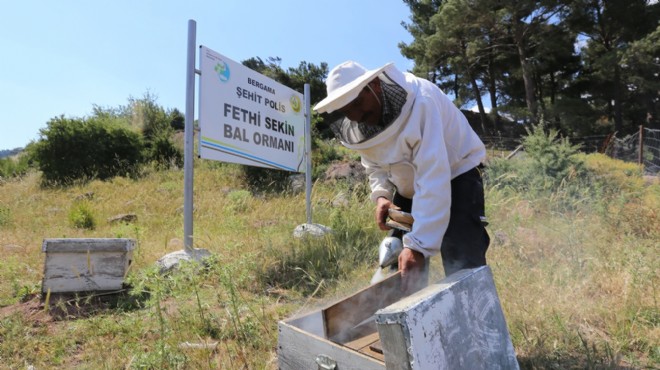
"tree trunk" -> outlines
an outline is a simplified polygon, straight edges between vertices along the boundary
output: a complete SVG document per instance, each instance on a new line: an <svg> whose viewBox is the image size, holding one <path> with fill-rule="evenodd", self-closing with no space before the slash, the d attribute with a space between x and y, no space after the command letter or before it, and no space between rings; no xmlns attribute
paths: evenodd
<svg viewBox="0 0 660 370"><path fill-rule="evenodd" d="M622 100L621 81L621 70L618 61L613 69L615 69L614 78L614 111L615 127L615 131L621 132L623 128Z"/></svg>
<svg viewBox="0 0 660 370"><path fill-rule="evenodd" d="M473 93L477 102L480 119L481 124L482 134L486 134L486 122L487 120L483 104L481 97L481 93L475 77L473 71L468 67L466 70L467 77L469 78L472 87ZM462 40L461 44L462 48L462 52L463 62L466 67L470 65L466 52L467 46Z"/></svg>
<svg viewBox="0 0 660 370"><path fill-rule="evenodd" d="M646 123L646 127L653 129L660 129L660 121L655 103L654 102L654 98L655 94L651 93L647 93L645 97L645 101L647 108Z"/></svg>
<svg viewBox="0 0 660 370"><path fill-rule="evenodd" d="M491 54L489 58L488 69L489 78L485 85L488 86L491 104L491 110L490 114L494 120L495 130L500 131L502 128L501 120L498 113L497 96L497 88L495 80L495 74L494 67Z"/></svg>
<svg viewBox="0 0 660 370"><path fill-rule="evenodd" d="M527 107L530 113L532 123L538 123L538 108L535 95L535 85L533 75L533 69L528 60L525 46L524 35L524 25L522 21L518 19L515 20L514 41L515 41L523 75L523 79L525 90L525 95Z"/></svg>
<svg viewBox="0 0 660 370"><path fill-rule="evenodd" d="M561 131L561 120L559 115L556 109L555 108L556 97L557 93L557 83L556 81L554 72L550 72L550 100L554 113L555 111L554 118L554 122L555 128L559 131Z"/></svg>
<svg viewBox="0 0 660 370"><path fill-rule="evenodd" d="M476 79L475 79L470 72L470 79L471 83L476 99L478 107L481 124L482 131L482 135L485 135L487 133L486 126L487 119L480 92Z"/></svg>

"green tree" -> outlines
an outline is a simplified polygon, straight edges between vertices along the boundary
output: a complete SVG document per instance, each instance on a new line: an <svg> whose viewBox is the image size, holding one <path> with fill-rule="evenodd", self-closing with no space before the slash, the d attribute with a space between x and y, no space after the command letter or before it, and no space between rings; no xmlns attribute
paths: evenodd
<svg viewBox="0 0 660 370"><path fill-rule="evenodd" d="M402 55L409 59L413 60L415 64L412 72L419 76L425 77L435 83L439 82L436 75L447 76L452 74L441 60L427 54L428 47L427 42L428 38L436 33L436 25L430 21L432 16L436 14L444 2L444 0L403 0L411 11L410 22L402 22L402 26L413 36L413 41L408 44L402 42L398 45Z"/></svg>
<svg viewBox="0 0 660 370"><path fill-rule="evenodd" d="M484 106L482 95L489 94L494 117L498 117L497 81L503 67L501 54L506 46L506 35L503 31L494 12L483 11L483 6L490 6L485 1L465 0L449 0L444 2L436 14L431 17L431 24L434 25L435 33L427 37L427 59L436 61L441 60L450 66L445 70L453 73L453 80L456 85L454 89L457 105L461 106L471 101L476 102L481 122L482 132L486 133L491 129Z"/></svg>
<svg viewBox="0 0 660 370"><path fill-rule="evenodd" d="M581 53L584 67L583 78L588 79L589 83L587 95L595 108L614 122L614 129L619 132L625 131L624 120L624 107L630 100L631 95L626 85L628 71L623 66L623 59L627 50L634 41L643 39L646 35L655 30L658 24L658 3L652 5L643 0L576 0L570 2L566 16L567 23L575 32L579 33L586 45Z"/></svg>
<svg viewBox="0 0 660 370"><path fill-rule="evenodd" d="M84 181L92 179L106 179L116 176L134 175L142 162L142 140L139 134L131 130L116 119L108 117L94 117L85 119L67 118L60 116L52 119L47 123L47 127L40 131L40 138L29 151L42 173L44 184L60 184L67 185L77 181Z"/></svg>
<svg viewBox="0 0 660 370"><path fill-rule="evenodd" d="M183 131L185 128L185 117L178 109L174 108L169 113L170 124L171 128L175 131Z"/></svg>
<svg viewBox="0 0 660 370"><path fill-rule="evenodd" d="M622 59L623 68L627 73L627 80L630 91L638 97L638 101L642 107L641 112L644 119L640 120L650 128L660 129L660 118L658 115L660 108L660 24L655 30L647 35L643 38L632 43L626 51Z"/></svg>
<svg viewBox="0 0 660 370"><path fill-rule="evenodd" d="M412 23L405 26L415 39L410 45L400 44L403 55L416 61L416 72L424 72L442 88L452 90L459 106L471 100L475 101L479 109L482 125L486 126L486 115L481 95L487 92L496 118L500 106L498 96L509 106L509 114L521 101L527 109L526 119L536 122L539 114L538 67L540 58L538 44L543 41L552 18L558 14L561 3L553 1L449 0L443 1L406 1L412 12ZM469 100L465 98L465 92L469 92Z"/></svg>
<svg viewBox="0 0 660 370"><path fill-rule="evenodd" d="M141 131L143 137L146 160L154 163L159 168L168 168L172 166L181 166L183 161L183 151L173 143L172 138L174 131L174 127L173 122L180 120L181 115L178 111L174 112L169 112L157 103L157 97L147 91L140 99L129 97L129 102L126 109L130 114L129 119L130 125Z"/></svg>

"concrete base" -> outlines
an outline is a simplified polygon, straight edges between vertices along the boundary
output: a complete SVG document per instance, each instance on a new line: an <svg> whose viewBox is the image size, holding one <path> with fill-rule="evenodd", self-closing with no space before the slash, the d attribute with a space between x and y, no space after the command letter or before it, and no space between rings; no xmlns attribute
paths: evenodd
<svg viewBox="0 0 660 370"><path fill-rule="evenodd" d="M470 369L474 370L509 369L517 370L519 367L489 266L484 266L479 268L462 270L418 292L376 312L376 321L387 369Z"/></svg>
<svg viewBox="0 0 660 370"><path fill-rule="evenodd" d="M192 261L201 262L205 258L206 258L212 255L208 250L204 249L193 249L189 251L184 249L182 250L170 253L160 258L156 263L159 267L161 273L165 273L174 269L178 268L178 267L182 261Z"/></svg>
<svg viewBox="0 0 660 370"><path fill-rule="evenodd" d="M293 236L297 238L301 238L307 236L321 237L327 234L332 233L332 229L326 226L319 224L312 224L306 223L297 226L294 230Z"/></svg>

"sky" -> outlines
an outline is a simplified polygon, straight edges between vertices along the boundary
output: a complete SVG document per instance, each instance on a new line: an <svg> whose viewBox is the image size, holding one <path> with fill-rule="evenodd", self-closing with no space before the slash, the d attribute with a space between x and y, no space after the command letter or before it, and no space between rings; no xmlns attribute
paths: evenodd
<svg viewBox="0 0 660 370"><path fill-rule="evenodd" d="M346 60L356 60L370 70L392 61L402 71L412 69L412 62L402 56L398 47L399 42L411 43L412 37L400 23L410 21L410 11L402 0L262 0L92 0L25 0L17 1L1 0L0 6L0 150L22 147L39 138L39 130L45 128L51 118L59 116L81 118L91 114L94 105L109 108L127 104L130 97L140 98L149 93L157 98L157 103L167 109L176 108L185 112L185 82L188 20L196 21L196 44L205 46L238 62L254 57L281 57L283 68L297 67L302 60L317 65L325 61L330 68Z"/></svg>

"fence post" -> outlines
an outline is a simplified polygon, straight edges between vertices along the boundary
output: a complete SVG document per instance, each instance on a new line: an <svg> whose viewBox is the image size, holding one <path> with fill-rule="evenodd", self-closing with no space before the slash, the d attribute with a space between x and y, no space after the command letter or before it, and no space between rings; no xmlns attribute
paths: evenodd
<svg viewBox="0 0 660 370"><path fill-rule="evenodd" d="M640 125L639 128L639 144L638 163L641 165L639 166L643 166L643 148L644 140L643 135L644 131L643 129L643 125Z"/></svg>

